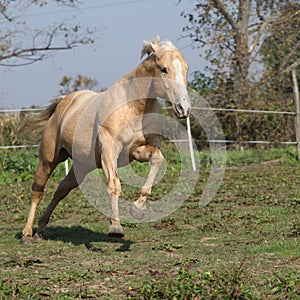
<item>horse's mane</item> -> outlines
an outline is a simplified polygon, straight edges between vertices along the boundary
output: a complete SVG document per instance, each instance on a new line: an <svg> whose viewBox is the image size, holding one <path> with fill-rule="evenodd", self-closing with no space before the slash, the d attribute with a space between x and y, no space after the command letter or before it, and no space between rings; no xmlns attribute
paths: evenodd
<svg viewBox="0 0 300 300"><path fill-rule="evenodd" d="M157 36L156 39L152 40L145 40L143 43L143 47L141 53L141 57L142 57L147 54L148 55L155 54L153 53L157 54L161 51L168 50L174 51L176 48L172 41L168 40L168 39L161 41L159 36Z"/></svg>

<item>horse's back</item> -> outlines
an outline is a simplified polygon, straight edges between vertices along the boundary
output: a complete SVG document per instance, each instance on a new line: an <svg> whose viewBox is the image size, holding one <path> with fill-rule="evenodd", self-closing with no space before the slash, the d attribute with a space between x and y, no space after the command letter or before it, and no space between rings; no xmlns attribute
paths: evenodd
<svg viewBox="0 0 300 300"><path fill-rule="evenodd" d="M69 116L74 114L74 113L82 111L82 107L83 108L89 103L90 99L98 94L98 93L88 90L83 90L79 91L76 91L69 94L62 99L56 109L55 114L59 119L62 122L66 120Z"/></svg>

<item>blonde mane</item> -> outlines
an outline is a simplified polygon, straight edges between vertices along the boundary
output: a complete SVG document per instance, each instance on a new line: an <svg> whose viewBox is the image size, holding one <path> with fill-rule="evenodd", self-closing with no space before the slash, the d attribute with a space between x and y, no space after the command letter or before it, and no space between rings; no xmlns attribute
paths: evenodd
<svg viewBox="0 0 300 300"><path fill-rule="evenodd" d="M172 41L168 40L165 40L161 42L160 45L161 51L166 50L170 50L172 51L176 49L176 48Z"/></svg>
<svg viewBox="0 0 300 300"><path fill-rule="evenodd" d="M153 40L145 40L143 43L143 47L141 53L141 58L145 55L147 54L148 56L152 54L158 55L161 51L167 50L174 51L176 48L172 41L168 40L166 40L160 41L160 37L158 36Z"/></svg>

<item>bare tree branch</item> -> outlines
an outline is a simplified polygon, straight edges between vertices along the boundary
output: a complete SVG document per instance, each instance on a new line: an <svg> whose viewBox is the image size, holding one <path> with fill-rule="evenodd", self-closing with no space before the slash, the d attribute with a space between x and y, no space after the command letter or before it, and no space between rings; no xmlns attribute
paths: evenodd
<svg viewBox="0 0 300 300"><path fill-rule="evenodd" d="M46 55L44 54L38 54L41 52L50 52L64 50L69 50L73 47L71 46L60 46L52 47L48 45L49 46L40 48L39 47L33 48L28 48L16 50L6 55L0 55L0 62L0 66L22 66L34 63L34 62L39 61L46 57ZM12 64L6 63L2 63L1 61L10 59L13 58L19 58L24 59L30 61L27 63L13 63Z"/></svg>
<svg viewBox="0 0 300 300"><path fill-rule="evenodd" d="M52 28L48 27L39 30L32 35L32 31L26 27L26 21L19 20L14 20L14 18L9 16L11 11L12 12L16 13L17 5L14 1L0 2L0 12L1 22L4 26L1 25L0 48L0 66L10 67L15 66L24 66L45 59L55 52L63 50L68 50L78 45L89 44L93 43L91 36L93 33L92 31L79 24L71 26L61 23ZM79 2L76 0L53 0L58 4L72 7L76 7ZM32 5L43 6L47 4L44 0L30 0L28 4L27 8ZM31 44L27 42L31 39Z"/></svg>
<svg viewBox="0 0 300 300"><path fill-rule="evenodd" d="M0 12L4 17L7 21L11 22L13 19L6 14L6 8L1 2L0 5Z"/></svg>
<svg viewBox="0 0 300 300"><path fill-rule="evenodd" d="M239 31L240 29L238 24L234 19L230 13L228 9L222 0L213 0L213 1L218 9L219 9L231 26L235 31Z"/></svg>
<svg viewBox="0 0 300 300"><path fill-rule="evenodd" d="M271 21L273 18L273 13L271 13L267 19L261 24L253 41L251 45L249 47L248 52L250 55L258 44L263 35L267 32L268 26L270 25Z"/></svg>
<svg viewBox="0 0 300 300"><path fill-rule="evenodd" d="M281 72L285 72L286 71L282 71L280 70L284 70L284 69L288 63L288 62L292 56L296 54L298 51L299 53L300 45L300 41L298 41L291 49L289 53L283 58L280 64L279 69ZM296 63L298 60L300 59L296 60Z"/></svg>
<svg viewBox="0 0 300 300"><path fill-rule="evenodd" d="M294 63L284 70L281 72L286 73L291 71L300 65L300 58L298 58Z"/></svg>

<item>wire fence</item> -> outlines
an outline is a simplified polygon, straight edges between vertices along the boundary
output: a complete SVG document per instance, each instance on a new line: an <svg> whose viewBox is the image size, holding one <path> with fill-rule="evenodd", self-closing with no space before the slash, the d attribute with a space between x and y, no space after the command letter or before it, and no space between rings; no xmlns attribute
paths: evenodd
<svg viewBox="0 0 300 300"><path fill-rule="evenodd" d="M211 111L230 112L245 113L249 114L250 113L267 114L288 115L292 115L296 116L300 112L284 111L261 110L241 109L232 109L222 108L200 107L193 107L192 110L197 111ZM246 141L238 140L240 141L232 140L228 140L205 140L206 142L213 143L221 143L232 144L236 143L251 144L271 144L275 143L274 141L265 141L261 140L251 141ZM26 112L38 112L43 110L45 108L21 108L17 109L0 109L0 113L5 113ZM39 147L39 145L12 145L8 146L0 146L0 150L3 149L11 149L26 148ZM291 145L295 145L299 144L299 141L288 141L278 142L277 140L275 144ZM190 137L190 125L187 120L188 133ZM168 110L172 107L164 107ZM189 140L180 140L180 141L185 142Z"/></svg>
<svg viewBox="0 0 300 300"><path fill-rule="evenodd" d="M296 127L299 126L299 104L297 103L297 99L295 99L295 112L287 111L280 111L260 110L238 109L215 108L207 107L193 107L192 110L197 111L214 111L233 112L244 113L251 114L249 113L268 114L291 115L295 115L295 123L296 141L276 142L277 144L292 145L297 145L298 159L300 161L300 139L298 133L300 129ZM195 160L192 142L192 137L190 121L188 117L186 121L187 130L187 134L188 138L185 140L172 140L172 142L188 142L190 154L192 165L194 172L196 169ZM205 140L205 142L213 143L232 144L236 143L241 144L273 144L274 142L270 141L246 141L224 140ZM33 112L37 112L42 110L45 108L24 108L20 109L4 109L0 110L0 113ZM26 148L39 147L39 145L12 145L8 146L0 146L0 150L3 149L13 149ZM68 159L65 162L65 171L67 175L69 171ZM171 109L170 107L166 107L166 109Z"/></svg>
<svg viewBox="0 0 300 300"><path fill-rule="evenodd" d="M251 113L266 114L289 115L292 115L297 116L300 112L284 111L260 110L240 109L230 109L222 108L200 107L193 107L192 110L205 111L211 111L228 112L247 113L247 114ZM205 142L214 143L221 143L232 144L236 143L243 144L274 144L275 142L275 141L266 141L262 140L248 141L238 140L240 141L234 140L204 140ZM287 141L279 142L277 141L276 140L276 144L290 145L295 145L299 144L299 141ZM168 109L172 109L169 107L165 108ZM184 141L186 140L181 140Z"/></svg>

